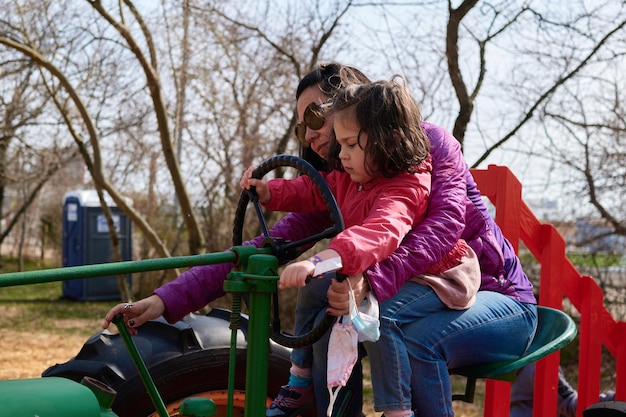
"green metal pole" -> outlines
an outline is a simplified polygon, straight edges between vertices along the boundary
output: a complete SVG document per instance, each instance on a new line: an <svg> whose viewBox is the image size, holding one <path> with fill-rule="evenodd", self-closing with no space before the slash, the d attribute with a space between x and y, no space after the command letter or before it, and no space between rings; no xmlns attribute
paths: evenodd
<svg viewBox="0 0 626 417"><path fill-rule="evenodd" d="M240 318L242 299L242 294L237 292L238 293L232 293L233 297L231 305L230 326L231 334L229 354L228 390L227 411L226 417L233 417L234 407L234 396L236 372L237 354L237 338L240 327ZM233 279L238 274L235 272L231 272L228 277Z"/></svg>
<svg viewBox="0 0 626 417"><path fill-rule="evenodd" d="M113 318L113 322L117 327L121 336L134 364L138 371L141 379L146 388L156 410L160 417L168 417L169 415L162 399L159 394L155 384L136 346L132 340L130 335L123 321L123 315L120 313Z"/></svg>
<svg viewBox="0 0 626 417"><path fill-rule="evenodd" d="M249 316L247 340L246 392L245 401L244 417L257 417L265 414L268 379L268 365L271 309L271 296L277 291L278 271L278 261L275 256L259 254L247 257L242 255L242 259L247 260L242 271L232 271L224 285L225 292L236 294L249 293ZM236 345L231 345L231 353L236 349ZM231 369L234 364L231 357Z"/></svg>
<svg viewBox="0 0 626 417"><path fill-rule="evenodd" d="M201 265L224 263L235 263L238 258L236 251L196 255L121 262L60 268L43 270L10 273L0 274L0 287L4 287L42 283L114 275L119 275L139 272L189 267Z"/></svg>
<svg viewBox="0 0 626 417"><path fill-rule="evenodd" d="M248 333L246 382L246 393L244 417L261 416L265 414L267 393L271 303L271 295L277 291L278 269L277 259L272 256L258 255L250 258L248 271L252 274L247 277L253 287L250 292L250 308Z"/></svg>

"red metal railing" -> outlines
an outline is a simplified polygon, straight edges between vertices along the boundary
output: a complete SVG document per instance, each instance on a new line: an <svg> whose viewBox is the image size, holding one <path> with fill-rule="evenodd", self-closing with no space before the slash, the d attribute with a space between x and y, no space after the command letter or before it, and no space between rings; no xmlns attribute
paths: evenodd
<svg viewBox="0 0 626 417"><path fill-rule="evenodd" d="M539 296L539 305L562 309L563 297L567 297L580 314L578 371L578 401L577 416L582 417L582 410L597 402L600 393L601 354L603 345L616 360L616 399L626 401L626 322L615 320L604 305L604 293L591 277L581 275L565 255L565 242L553 225L540 223L522 199L522 185L507 167L491 165L485 170L473 169L472 173L483 196L489 198L496 208L496 221L517 252L521 240L541 265ZM538 362L536 368L533 417L556 416L559 351ZM509 415L510 400L510 383L487 379L484 409L484 417L504 417Z"/></svg>

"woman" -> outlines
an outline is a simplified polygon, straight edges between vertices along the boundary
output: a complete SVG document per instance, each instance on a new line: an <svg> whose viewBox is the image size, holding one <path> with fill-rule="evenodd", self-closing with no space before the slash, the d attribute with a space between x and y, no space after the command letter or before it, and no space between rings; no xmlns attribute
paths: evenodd
<svg viewBox="0 0 626 417"><path fill-rule="evenodd" d="M448 251L459 237L465 239L479 256L483 278L474 306L462 312L448 309L401 326L406 341L413 378L411 387L394 387L412 392L413 407L417 416L452 416L452 395L447 369L475 363L505 360L521 355L532 339L537 319L532 285L524 273L512 247L488 213L462 155L458 141L447 131L428 123L422 123L430 142L433 166L432 187L427 218L410 232L399 249L386 260L365 271L370 283L388 282L373 289L377 294L389 298L381 303L381 309L393 310L394 301L406 298L416 301L414 308L426 312L440 301L429 287L406 283L409 278L422 274ZM326 103L333 93L333 72L339 73L334 64L319 67L301 80L297 92L299 120L305 121L304 112L311 102ZM326 362L328 337L314 345L313 374L314 391L319 415L323 415L329 400L326 385ZM325 123L305 130L300 136L310 147L305 150L304 155L310 154L310 149L323 156L327 153L332 131L332 115L327 115ZM348 285L333 282L327 294L331 314L342 315L348 312ZM360 415L360 375L355 372L349 385L356 400L345 415ZM309 293L320 293L313 285L300 289L299 300L310 303L309 308L317 308L318 298ZM353 288L369 288L365 277L356 277L350 281ZM386 358L372 357L369 363L374 366L386 365ZM401 323L402 317L391 315L385 319L391 323ZM384 279L374 279L373 274Z"/></svg>
<svg viewBox="0 0 626 417"><path fill-rule="evenodd" d="M466 311L461 324L467 327L465 332L456 332L448 340L432 327L423 331L424 340L437 340L438 351L432 359L425 360L422 354L428 347L420 343L422 321L402 327L409 336L407 346L412 355L411 364L416 382L410 388L417 416L452 416L450 381L447 374L447 366L479 362L463 352L474 339L490 344L494 348L480 350L480 363L520 355L526 348L536 327L536 313L531 307L535 302L531 286L512 248L488 213L464 160L458 142L445 130L428 123L422 124L430 142L433 167L432 188L427 218L409 233L398 250L387 259L366 270L365 277L376 273L383 278L370 281L387 283L371 288L378 294L385 294L388 300L404 295L405 281L423 273L447 254L459 238L464 238L478 255L483 273L483 281L474 306ZM145 322L163 315L168 322L174 322L223 295L223 283L232 265L220 264L192 268L173 281L155 290L154 294L133 304L130 309L119 303L105 317L103 328L107 328L115 314L123 312L129 332L136 334L136 328ZM332 114L321 112L305 112L311 103L326 103L339 89L339 74L344 65L333 63L319 66L302 79L296 92L298 116L301 121L296 127L297 137L308 147L303 150L303 157L317 163L327 156L332 130ZM308 317L311 311L320 311L321 317L330 303L328 313L336 315L347 314L348 285L315 280L312 285L302 288L298 296L302 310L296 312L296 324L303 312ZM329 224L328 215L324 212L289 214L274 227L272 233L294 241L309 236ZM312 373L315 401L320 416L325 415L329 400L326 384L326 363L328 340L327 336L313 346L314 355ZM357 366L347 388L342 389L335 404L347 404L344 415L352 416L361 415L361 380ZM287 385L274 403L282 405L272 415L290 415L302 406L313 402L313 392L293 392ZM367 279L362 275L354 275L350 279L358 304L370 288ZM454 329L459 317L446 315L441 317L441 323ZM482 337L485 333L491 336L497 334L497 344ZM369 82L368 78L356 71L361 82ZM428 385L422 385L421 372L427 376ZM257 245L263 240L259 237L247 243ZM439 319L436 313L431 320ZM310 323L299 323L306 327Z"/></svg>

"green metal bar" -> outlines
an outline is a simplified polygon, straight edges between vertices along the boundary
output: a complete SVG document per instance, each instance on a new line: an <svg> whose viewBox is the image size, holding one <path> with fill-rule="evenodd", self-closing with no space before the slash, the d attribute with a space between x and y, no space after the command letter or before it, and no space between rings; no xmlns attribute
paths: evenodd
<svg viewBox="0 0 626 417"><path fill-rule="evenodd" d="M247 363L252 365L247 367L246 386L246 407L244 411L244 417L249 417L262 415L266 408L266 402L268 379L268 364L269 352L270 320L269 313L271 310L271 294L264 294L258 293L250 295L250 309L248 335L247 358Z"/></svg>
<svg viewBox="0 0 626 417"><path fill-rule="evenodd" d="M250 293L250 310L248 332L245 417L262 415L265 411L268 371L271 295L277 291L278 272L278 261L270 247L259 248L245 245L232 247L232 251L207 254L79 266L34 271L0 274L0 288L4 287L107 276L176 268L184 268L196 266L231 262L246 272L232 271L224 285L225 292L237 294ZM142 359L123 322L123 316L119 314L112 320L118 327L119 331L144 384L160 417L168 417L168 412ZM236 353L236 339L231 349ZM229 393L233 390L229 379ZM232 411L232 402L229 407Z"/></svg>
<svg viewBox="0 0 626 417"><path fill-rule="evenodd" d="M231 305L230 325L231 333L229 356L228 388L227 409L227 417L233 417L234 405L234 395L236 371L237 343L237 336L240 325L240 318L242 299L242 293L233 293L233 297ZM229 273L229 279L237 274Z"/></svg>
<svg viewBox="0 0 626 417"><path fill-rule="evenodd" d="M155 384L145 364L123 321L123 315L120 313L114 317L113 322L117 327L120 334L130 354L132 360L136 367L152 401L160 417L168 417L169 415L162 399L159 394Z"/></svg>
<svg viewBox="0 0 626 417"><path fill-rule="evenodd" d="M265 412L268 377L268 367L271 305L271 295L277 291L278 271L277 259L272 256L258 255L250 257L247 271L251 274L244 274L250 285L250 298L247 349L246 392L244 417L262 416Z"/></svg>
<svg viewBox="0 0 626 417"><path fill-rule="evenodd" d="M8 273L0 275L0 287L5 287L59 281L115 275L120 275L148 271L189 267L201 265L224 263L236 263L238 256L236 251L195 255L121 262L78 266L32 271Z"/></svg>

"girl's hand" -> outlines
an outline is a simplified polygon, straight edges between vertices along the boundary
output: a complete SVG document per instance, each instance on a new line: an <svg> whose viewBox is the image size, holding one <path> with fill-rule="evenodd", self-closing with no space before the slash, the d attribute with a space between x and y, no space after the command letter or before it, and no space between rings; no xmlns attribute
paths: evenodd
<svg viewBox="0 0 626 417"><path fill-rule="evenodd" d="M256 167L249 167L243 174L240 183L240 187L245 190L250 190L251 187L254 186L259 197L259 202L262 204L268 204L271 200L271 194L267 186L267 181L263 179L258 179L252 178L252 173Z"/></svg>
<svg viewBox="0 0 626 417"><path fill-rule="evenodd" d="M137 334L137 327L150 320L155 319L163 315L165 308L163 301L157 295L153 295L133 303L121 303L112 308L106 315L102 326L103 330L108 328L116 314L121 313L124 315L124 322L130 333L133 336Z"/></svg>
<svg viewBox="0 0 626 417"><path fill-rule="evenodd" d="M310 260L304 260L287 265L281 274L279 279L278 286L279 289L283 289L297 287L305 287L307 276L314 274L315 266Z"/></svg>

